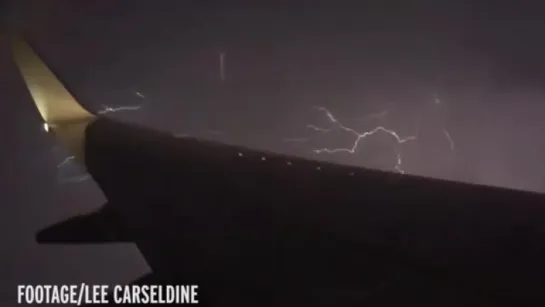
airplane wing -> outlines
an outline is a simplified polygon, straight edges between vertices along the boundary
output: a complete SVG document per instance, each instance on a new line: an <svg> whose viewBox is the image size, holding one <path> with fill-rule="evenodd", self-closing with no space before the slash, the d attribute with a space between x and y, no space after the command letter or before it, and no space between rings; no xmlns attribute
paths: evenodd
<svg viewBox="0 0 545 307"><path fill-rule="evenodd" d="M67 148L77 155L107 197L108 203L99 213L63 223L40 233L41 242L78 242L77 238L64 236L60 228L72 229L81 234L79 242L128 240L135 242L155 274L165 280L198 284L207 297L210 305L236 305L276 304L286 306L390 305L402 303L413 306L482 306L543 305L545 299L545 197L539 194L383 172L315 161L191 138L182 139L145 127L123 123L91 114L81 107L27 44L18 41L14 44L15 58L31 94L44 120ZM111 229L112 235L105 235L104 229ZM96 221L82 223L82 218Z"/></svg>
<svg viewBox="0 0 545 307"><path fill-rule="evenodd" d="M38 110L44 122L44 127L46 131L53 133L58 136L59 140L79 161L83 161L84 132L88 123L93 120L94 116L80 105L42 60L38 56L29 45L26 41L21 38L17 38L13 40L13 51L16 63Z"/></svg>

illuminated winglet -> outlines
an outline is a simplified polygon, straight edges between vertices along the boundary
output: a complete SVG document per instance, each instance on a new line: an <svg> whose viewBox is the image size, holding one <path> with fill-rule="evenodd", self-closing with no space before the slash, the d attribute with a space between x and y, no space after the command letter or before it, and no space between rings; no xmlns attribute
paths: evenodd
<svg viewBox="0 0 545 307"><path fill-rule="evenodd" d="M78 160L83 161L85 129L88 124L95 116L81 106L54 74L33 50L23 39L18 38L13 40L13 50L15 61L23 77L29 91L44 121L44 127L46 131L54 133L58 137L61 142Z"/></svg>

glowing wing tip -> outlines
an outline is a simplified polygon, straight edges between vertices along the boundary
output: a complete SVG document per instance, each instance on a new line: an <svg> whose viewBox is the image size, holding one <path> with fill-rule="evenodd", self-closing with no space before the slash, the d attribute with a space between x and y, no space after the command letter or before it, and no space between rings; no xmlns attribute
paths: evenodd
<svg viewBox="0 0 545 307"><path fill-rule="evenodd" d="M69 92L62 83L35 52L25 40L19 37L15 37L12 43L14 58L26 85L39 112L44 121L43 128L46 132L54 132L63 145L79 159L83 160L85 129L89 123L95 116L82 107Z"/></svg>

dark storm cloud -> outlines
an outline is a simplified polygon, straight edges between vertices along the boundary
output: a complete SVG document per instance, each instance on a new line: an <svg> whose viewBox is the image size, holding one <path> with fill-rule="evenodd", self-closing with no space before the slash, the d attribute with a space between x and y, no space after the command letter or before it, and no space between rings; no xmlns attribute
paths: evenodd
<svg viewBox="0 0 545 307"><path fill-rule="evenodd" d="M348 7L326 2L311 6L272 4L253 7L223 4L213 7L192 1L20 1L6 17L13 28L24 29L41 53L87 108L98 112L104 105L115 106L139 105L140 110L110 114L176 133L188 133L224 141L346 163L392 169L398 149L404 156L404 168L410 173L533 190L545 191L544 134L544 34L545 25L536 8L461 1L364 2ZM32 241L35 230L64 218L96 208L105 200L91 180L75 185L59 184L57 166L65 157L62 152L50 153L57 143L40 131L40 120L10 58L5 39L0 52L2 114L12 115L1 122L2 190L5 195L1 217L2 240L9 253L1 255L2 298L13 298L15 283L48 282L66 283L74 281L126 282L146 269L135 251L127 247L39 247ZM350 146L354 139L352 135L340 132L327 136L308 130L307 124L328 126L327 118L314 110L313 106L325 106L345 124L363 131L384 124L406 136L419 132L419 140L401 147L383 134L363 141L359 153L352 155L316 156L311 149L322 147ZM225 83L220 80L218 66L220 52L225 52ZM356 119L388 110L384 118L359 123ZM454 154L442 129L448 130L455 144ZM283 142L285 138L306 139L304 143ZM120 270L101 270L106 267Z"/></svg>

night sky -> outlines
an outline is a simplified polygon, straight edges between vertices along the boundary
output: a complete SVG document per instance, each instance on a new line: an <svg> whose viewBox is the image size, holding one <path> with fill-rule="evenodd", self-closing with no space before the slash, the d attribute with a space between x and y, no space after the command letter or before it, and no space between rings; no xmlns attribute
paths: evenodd
<svg viewBox="0 0 545 307"><path fill-rule="evenodd" d="M545 192L545 120L545 21L538 1L514 5L492 1L396 1L360 1L352 5L333 5L333 0L251 5L233 4L213 5L198 1L20 1L2 13L2 33L14 29L22 31L84 106L92 111L168 131L180 136L192 135L224 142L390 171L527 190ZM96 185L68 157L52 137L43 133L40 118L13 63L5 35L0 37L1 158L0 265L0 301L4 307L14 302L17 284L42 283L128 283L148 270L145 263L133 245L81 246L38 246L34 241L34 232L57 221L98 208L106 200ZM350 129L362 133L380 126L408 141L400 144L393 134L381 131L360 139L356 152L316 153L320 149L351 148L357 137ZM222 79L220 54L224 54Z"/></svg>

